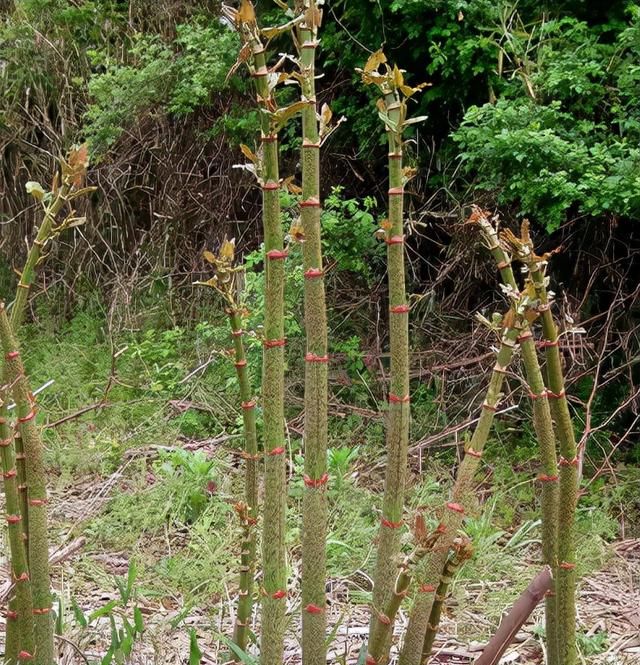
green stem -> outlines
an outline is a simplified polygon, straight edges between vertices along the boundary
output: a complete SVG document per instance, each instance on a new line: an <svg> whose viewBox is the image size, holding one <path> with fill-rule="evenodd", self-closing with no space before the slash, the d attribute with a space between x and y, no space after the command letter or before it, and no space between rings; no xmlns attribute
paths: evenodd
<svg viewBox="0 0 640 665"><path fill-rule="evenodd" d="M44 247L51 235L57 216L64 205L73 186L72 176L66 176L62 185L45 209L43 219L36 236L31 246L17 286L16 296L10 311L10 321L13 329L16 333L22 324L30 290L35 277L36 268L41 258Z"/></svg>
<svg viewBox="0 0 640 665"><path fill-rule="evenodd" d="M389 227L386 235L390 318L389 328L390 346L390 381L389 410L387 418L387 456L382 514L374 578L372 628L377 609L384 607L392 596L398 554L400 550L400 528L402 524L407 467L408 442L410 418L409 387L409 370L408 309L405 283L403 202L402 133L388 126L389 218ZM397 94L385 94L384 101L389 119L397 128L400 124L401 106Z"/></svg>
<svg viewBox="0 0 640 665"><path fill-rule="evenodd" d="M554 580L554 588L545 598L545 624L548 658L548 665L565 665L559 658L557 601L556 596L558 564L558 516L559 512L558 465L556 450L556 443L548 396L537 356L533 335L527 325L521 336L521 347L526 376L531 398L533 402L533 421L540 452L541 470L538 479L542 486L541 504L542 522L542 546L543 562L550 566ZM488 220L483 218L478 221L484 237L500 271L503 283L515 291L518 290L510 259L500 244L497 232Z"/></svg>
<svg viewBox="0 0 640 665"><path fill-rule="evenodd" d="M564 376L559 349L559 338L547 292L543 267L530 251L528 266L539 304L538 309L541 313L550 397L551 414L555 423L560 452L559 471L560 469L558 528L558 567L556 572L557 606L559 625L558 643L560 651L558 661L564 665L575 665L577 660L576 641L576 610L575 603L576 583L575 518L578 496L578 461L575 434L564 387Z"/></svg>
<svg viewBox="0 0 640 665"><path fill-rule="evenodd" d="M241 316L237 309L233 308L227 311L234 345L235 363L238 380L243 419L245 470L245 504L239 512L243 528L243 537L241 547L241 559L238 607L233 639L235 644L246 652L250 632L249 627L253 604L253 591L256 562L256 527L258 515L258 446L257 441L255 403L253 399L244 346L242 339L243 332Z"/></svg>
<svg viewBox="0 0 640 665"><path fill-rule="evenodd" d="M305 486L303 505L302 553L302 659L305 665L325 665L327 656L326 645L326 546L327 520L327 410L328 388L327 320L321 236L320 164L319 159L320 147L315 84L315 57L320 16L314 0L310 0L301 6L306 16L296 32L299 49L302 98L306 105L302 112L302 186L301 219L304 238L303 248L305 325L306 337L305 376L304 466Z"/></svg>
<svg viewBox="0 0 640 665"><path fill-rule="evenodd" d="M469 559L472 553L469 541L460 545L456 544L445 565L440 582L436 591L432 608L427 627L427 630L423 647L423 662L427 661L431 654L433 646L439 627L444 603L448 595L450 586L457 572L465 560Z"/></svg>
<svg viewBox="0 0 640 665"><path fill-rule="evenodd" d="M51 619L51 602L48 548L46 476L44 464L43 447L39 430L35 423L35 403L28 384L15 336L3 305L0 309L0 341L5 357L5 374L8 384L12 386L13 397L16 403L18 425L26 457L26 478L28 489L28 502L29 538L28 542L29 564L33 605L35 637L35 654L32 662L36 665L52 665L55 661L53 635L53 623Z"/></svg>
<svg viewBox="0 0 640 665"><path fill-rule="evenodd" d="M406 558L400 567L401 571L396 579L393 591L388 600L383 612L378 611L374 612L373 621L367 648L367 663L371 665L380 663L388 658L389 645L392 637L395 620L403 600L407 595L413 576L413 571L428 553L432 552L442 533L441 529L437 529L432 536L416 546L415 550Z"/></svg>
<svg viewBox="0 0 640 665"><path fill-rule="evenodd" d="M286 496L286 466L284 426L284 267L283 232L281 218L277 127L272 122L270 113L277 105L269 86L269 72L266 64L265 49L259 38L257 26L253 23L247 26L247 38L252 50L253 58L252 75L255 81L258 103L261 107L261 139L263 147L263 209L262 214L265 254L265 295L263 374L263 403L265 470L265 485L262 554L264 596L262 604L261 665L281 665L283 656L286 606L287 602L287 572L285 538Z"/></svg>
<svg viewBox="0 0 640 665"><path fill-rule="evenodd" d="M8 525L11 579L14 584L14 594L10 599L6 622L5 665L16 665L20 653L33 655L35 650L32 601L25 544L23 537L21 504L17 478L17 471L12 432L6 417L7 413L5 402L7 396L3 389L0 398L0 446L4 484L6 518ZM2 377L6 384L6 377Z"/></svg>
<svg viewBox="0 0 640 665"><path fill-rule="evenodd" d="M452 494L452 500L446 504L441 523L444 531L435 550L418 569L417 579L419 590L415 597L403 645L399 659L399 665L418 665L422 660L425 638L437 589L451 548L464 519L466 505L474 486L474 476L477 469L494 420L494 415L499 403L506 370L511 361L519 331L517 327L507 327L503 333L500 346L478 422L459 468Z"/></svg>

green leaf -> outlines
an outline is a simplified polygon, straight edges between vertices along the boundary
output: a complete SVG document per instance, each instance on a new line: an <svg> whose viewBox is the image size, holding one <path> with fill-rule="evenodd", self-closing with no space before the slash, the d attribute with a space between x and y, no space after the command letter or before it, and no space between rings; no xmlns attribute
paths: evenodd
<svg viewBox="0 0 640 665"><path fill-rule="evenodd" d="M190 629L190 640L189 661L189 665L200 665L202 654L197 642L197 636L194 628Z"/></svg>
<svg viewBox="0 0 640 665"><path fill-rule="evenodd" d="M141 611L139 607L134 607L134 622L135 628L138 633L143 633L145 629L143 616Z"/></svg>
<svg viewBox="0 0 640 665"><path fill-rule="evenodd" d="M114 599L110 601L101 608L93 611L89 616L89 622L101 617L110 616L114 608L118 605L118 601Z"/></svg>

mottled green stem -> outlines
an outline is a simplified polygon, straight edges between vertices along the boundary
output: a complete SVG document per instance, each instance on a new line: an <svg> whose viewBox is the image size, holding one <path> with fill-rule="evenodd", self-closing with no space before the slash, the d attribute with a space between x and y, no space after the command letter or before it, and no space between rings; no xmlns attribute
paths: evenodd
<svg viewBox="0 0 640 665"><path fill-rule="evenodd" d="M328 382L327 319L321 239L320 144L315 83L315 57L321 16L314 0L306 0L297 8L305 15L296 32L299 51L301 95L306 105L302 111L302 186L301 219L303 235L304 299L306 343L305 367L304 476L302 547L302 660L305 665L326 665L326 544L327 522L327 402Z"/></svg>
<svg viewBox="0 0 640 665"><path fill-rule="evenodd" d="M29 250L26 262L20 275L20 279L17 287L16 296L10 311L10 322L16 334L23 320L30 290L35 277L36 268L41 258L44 247L50 238L57 216L67 201L73 185L72 175L67 175L57 193L52 194L51 202L45 207L42 221L32 245Z"/></svg>
<svg viewBox="0 0 640 665"><path fill-rule="evenodd" d="M576 639L576 610L575 603L576 583L575 518L578 496L578 461L575 434L564 387L564 376L559 348L559 338L546 288L543 262L530 252L527 262L539 305L537 310L541 313L547 369L551 414L555 423L560 452L559 467L560 471L558 525L558 567L556 573L559 657L560 665L575 665L577 660Z"/></svg>
<svg viewBox="0 0 640 665"><path fill-rule="evenodd" d="M281 665L284 647L285 616L287 601L287 571L285 541L286 492L286 464L284 428L284 282L286 253L283 248L283 232L281 218L277 128L272 124L270 113L277 105L269 86L269 71L266 65L265 49L257 35L257 27L249 41L253 55L252 75L255 81L258 103L261 108L261 138L263 149L263 209L262 213L265 254L263 389L264 446L265 456L265 487L262 550L264 593L262 605L261 665Z"/></svg>
<svg viewBox="0 0 640 665"><path fill-rule="evenodd" d="M243 529L243 537L241 545L241 559L238 607L233 639L234 643L244 651L246 651L250 632L249 627L253 604L253 590L256 565L256 529L258 514L258 471L257 467L259 458L257 441L255 403L252 392L244 345L242 340L243 332L241 315L235 307L228 310L229 320L234 347L235 365L238 379L243 421L245 472L245 484L244 503L238 510Z"/></svg>
<svg viewBox="0 0 640 665"><path fill-rule="evenodd" d="M23 537L21 509L17 478L17 471L12 431L5 416L6 412L6 377L3 377L4 384L0 396L0 446L4 484L6 519L8 526L11 580L14 586L6 618L5 665L14 665L19 662L20 653L23 661L27 655L33 655L35 651L33 621L33 609L25 544Z"/></svg>
<svg viewBox="0 0 640 665"><path fill-rule="evenodd" d="M449 592L449 588L457 572L465 561L471 557L472 553L472 548L469 540L460 544L454 544L453 550L450 554L445 565L440 582L436 591L429 619L423 649L423 662L427 662L431 654L434 642L439 628L443 607Z"/></svg>
<svg viewBox="0 0 640 665"><path fill-rule="evenodd" d="M548 659L548 665L565 665L559 658L557 605L556 598L556 583L558 567L558 466L555 437L548 395L538 360L533 336L528 326L522 332L520 342L527 381L533 405L533 421L540 452L541 471L537 479L542 486L541 504L542 524L542 546L543 562L550 566L554 580L554 590L547 594L545 600L545 625ZM500 243L497 232L488 220L482 216L478 221L484 237L500 272L503 283L514 291L518 290L510 259Z"/></svg>
<svg viewBox="0 0 640 665"><path fill-rule="evenodd" d="M408 625L399 659L399 665L417 665L421 663L425 638L437 589L451 548L464 519L466 505L474 486L474 475L479 465L483 450L489 435L502 393L502 387L506 370L510 363L519 333L519 327L509 327L502 333L501 344L492 373L479 420L458 471L452 494L452 500L446 504L441 524L444 530L437 547L419 568L416 576L419 586L411 611Z"/></svg>
<svg viewBox="0 0 640 665"><path fill-rule="evenodd" d="M388 600L384 610L375 612L367 648L367 663L372 665L380 663L388 658L389 645L391 641L396 617L403 600L407 595L409 587L412 581L415 568L424 558L428 553L432 552L438 538L442 535L443 531L439 527L431 537L418 544L414 550L404 561L400 566L400 572L396 579L393 591Z"/></svg>
<svg viewBox="0 0 640 665"><path fill-rule="evenodd" d="M48 549L46 476L44 464L43 447L39 430L35 422L35 402L28 384L16 339L3 305L0 309L0 341L5 357L5 372L7 383L11 385L17 412L17 421L26 457L26 478L28 489L28 504L29 536L28 545L35 634L35 653L32 662L36 665L52 665L55 661L53 635L53 623L51 619L51 600Z"/></svg>
<svg viewBox="0 0 640 665"><path fill-rule="evenodd" d="M409 375L408 308L405 281L403 199L402 132L387 125L389 188L388 196L389 218L385 241L387 245L389 304L390 369L389 410L387 418L387 453L383 505L374 577L372 627L379 609L384 608L392 596L400 546L400 528L402 524L407 466L407 455L410 418L409 387ZM384 102L389 119L397 127L400 123L400 101L397 93L385 95Z"/></svg>

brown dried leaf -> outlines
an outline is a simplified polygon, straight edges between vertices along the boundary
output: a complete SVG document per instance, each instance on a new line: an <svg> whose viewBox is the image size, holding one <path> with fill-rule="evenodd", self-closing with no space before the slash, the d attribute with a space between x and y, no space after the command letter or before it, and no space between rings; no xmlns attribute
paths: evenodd
<svg viewBox="0 0 640 665"><path fill-rule="evenodd" d="M371 73L377 70L380 65L387 62L387 59L382 49L380 49L372 54L367 61L364 68L364 73Z"/></svg>

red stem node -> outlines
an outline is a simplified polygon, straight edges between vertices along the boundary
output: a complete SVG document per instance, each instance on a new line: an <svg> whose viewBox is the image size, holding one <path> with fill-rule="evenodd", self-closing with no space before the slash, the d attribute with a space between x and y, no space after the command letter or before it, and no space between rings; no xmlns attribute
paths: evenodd
<svg viewBox="0 0 640 665"><path fill-rule="evenodd" d="M465 454L467 454L471 456L471 457L478 458L478 459L482 458L483 453L479 451L477 451L471 447L470 447L466 449Z"/></svg>
<svg viewBox="0 0 640 665"><path fill-rule="evenodd" d="M509 267L510 265L510 261L499 261L501 262L497 263L497 268L500 270L502 270Z"/></svg>
<svg viewBox="0 0 640 665"><path fill-rule="evenodd" d="M11 445L13 441L13 439L12 438L8 438L6 439L0 440L0 447L7 447Z"/></svg>
<svg viewBox="0 0 640 665"><path fill-rule="evenodd" d="M565 390L563 388L559 393L555 393L548 390L547 389L547 394L548 398L556 399L560 399L566 396Z"/></svg>
<svg viewBox="0 0 640 665"><path fill-rule="evenodd" d="M285 453L285 448L283 447L277 447L267 452L267 455L271 456L275 456L280 455Z"/></svg>
<svg viewBox="0 0 640 665"><path fill-rule="evenodd" d="M559 466L564 467L572 466L577 468L579 463L577 456L570 460L568 460L560 455L559 464Z"/></svg>
<svg viewBox="0 0 640 665"><path fill-rule="evenodd" d="M308 604L304 609L305 609L305 611L311 614L321 614L324 610L320 607L316 605L312 604Z"/></svg>
<svg viewBox="0 0 640 665"><path fill-rule="evenodd" d="M410 401L410 397L408 394L402 397L398 396L394 394L390 393L388 399L390 403L409 403Z"/></svg>
<svg viewBox="0 0 640 665"><path fill-rule="evenodd" d="M51 610L50 606L45 608L33 608L32 613L35 615L44 615L48 614Z"/></svg>
<svg viewBox="0 0 640 665"><path fill-rule="evenodd" d="M310 268L304 272L304 277L308 279L319 278L323 277L324 275L324 271L320 268Z"/></svg>
<svg viewBox="0 0 640 665"><path fill-rule="evenodd" d="M269 251L268 251L266 255L268 259L273 260L285 260L288 256L288 250L280 250L274 249Z"/></svg>
<svg viewBox="0 0 640 665"><path fill-rule="evenodd" d="M306 475L303 476L305 486L312 488L317 488L327 484L329 479L328 473L324 473L319 479L313 479Z"/></svg>
<svg viewBox="0 0 640 665"><path fill-rule="evenodd" d="M231 336L235 338L236 337L240 337L245 334L244 333L245 331L241 329L239 330L234 330L231 332Z"/></svg>
<svg viewBox="0 0 640 665"><path fill-rule="evenodd" d="M545 389L542 393L538 394L530 392L528 393L528 397L533 400L547 398L548 394L548 393Z"/></svg>
<svg viewBox="0 0 640 665"><path fill-rule="evenodd" d="M8 352L5 356L6 360L9 361L13 360L19 357L21 352L17 351L10 351L12 352Z"/></svg>
<svg viewBox="0 0 640 665"><path fill-rule="evenodd" d="M30 412L25 416L17 419L18 424L19 423L25 423L35 418L36 414L36 412L34 408L32 408Z"/></svg>
<svg viewBox="0 0 640 665"><path fill-rule="evenodd" d="M285 590L278 590L272 594L272 598L277 600L282 599L287 597L287 591Z"/></svg>
<svg viewBox="0 0 640 665"><path fill-rule="evenodd" d="M558 347L559 345L559 339L552 341L545 340L537 343L537 347L540 348L547 348Z"/></svg>
<svg viewBox="0 0 640 665"><path fill-rule="evenodd" d="M540 474L537 478L538 481L543 482L556 482L558 479L558 475L552 475Z"/></svg>
<svg viewBox="0 0 640 665"><path fill-rule="evenodd" d="M20 515L6 515L6 520L8 524L16 524L20 522L22 518Z"/></svg>
<svg viewBox="0 0 640 665"><path fill-rule="evenodd" d="M272 348L283 347L286 345L286 339L282 338L284 339L264 340L263 342L263 346L268 349Z"/></svg>
<svg viewBox="0 0 640 665"><path fill-rule="evenodd" d="M400 245L404 243L404 236L393 236L385 238L385 243L388 245Z"/></svg>
<svg viewBox="0 0 640 665"><path fill-rule="evenodd" d="M391 196L398 195L400 196L404 194L404 190L403 187L393 187L388 190L388 195Z"/></svg>
<svg viewBox="0 0 640 665"><path fill-rule="evenodd" d="M396 522L391 521L387 519L383 516L381 520L382 525L388 528L395 529L399 528L403 526L403 522L402 521Z"/></svg>
<svg viewBox="0 0 640 665"><path fill-rule="evenodd" d="M262 185L262 189L265 191L271 191L278 190L280 187L279 183L271 181L267 182Z"/></svg>
<svg viewBox="0 0 640 665"><path fill-rule="evenodd" d="M8 479L13 478L17 476L17 471L16 469L12 469L2 474L0 475L2 475L4 479Z"/></svg>
<svg viewBox="0 0 640 665"><path fill-rule="evenodd" d="M497 406L489 404L490 403L484 402L481 407L492 412L497 412L498 408Z"/></svg>
<svg viewBox="0 0 640 665"><path fill-rule="evenodd" d="M323 356L319 356L312 353L307 353L305 356L305 361L315 363L328 363L329 359L328 355Z"/></svg>
<svg viewBox="0 0 640 665"><path fill-rule="evenodd" d="M306 140L304 140L302 146L304 148L314 148L319 149L320 147L320 142L313 142Z"/></svg>
<svg viewBox="0 0 640 665"><path fill-rule="evenodd" d="M402 314L410 312L410 307L407 305L397 305L399 306L394 306L390 307L390 312L394 314Z"/></svg>
<svg viewBox="0 0 640 665"><path fill-rule="evenodd" d="M241 404L241 408L245 410L250 410L256 407L256 402L254 401L249 401L247 402L242 402Z"/></svg>
<svg viewBox="0 0 640 665"><path fill-rule="evenodd" d="M378 661L372 656L371 655L367 655L365 662L365 665L378 665Z"/></svg>
<svg viewBox="0 0 640 665"><path fill-rule="evenodd" d="M450 502L446 504L446 506L449 510L462 514L465 512L464 508L461 504L453 502Z"/></svg>
<svg viewBox="0 0 640 665"><path fill-rule="evenodd" d="M18 659L21 660L29 660L33 659L34 656L30 653L26 651L23 650L18 653Z"/></svg>
<svg viewBox="0 0 640 665"><path fill-rule="evenodd" d="M428 584L421 584L418 590L421 593L432 593L436 591L436 587L434 585Z"/></svg>
<svg viewBox="0 0 640 665"><path fill-rule="evenodd" d="M391 620L388 616L383 613L378 613L378 619L381 623L385 625L389 625L391 624Z"/></svg>
<svg viewBox="0 0 640 665"><path fill-rule="evenodd" d="M48 502L48 500L46 499L29 499L29 505L35 507L45 506Z"/></svg>
<svg viewBox="0 0 640 665"><path fill-rule="evenodd" d="M517 337L516 340L517 343L521 343L533 337L533 335L531 331L526 331Z"/></svg>
<svg viewBox="0 0 640 665"><path fill-rule="evenodd" d="M246 360L242 360L235 363L234 364L235 367L239 369L247 366L247 362Z"/></svg>
<svg viewBox="0 0 640 665"><path fill-rule="evenodd" d="M14 611L10 610L7 610L6 614L6 618L9 620L14 620L18 618L18 613Z"/></svg>
<svg viewBox="0 0 640 665"><path fill-rule="evenodd" d="M321 204L319 200L315 197L312 197L308 199L300 202L300 204L299 204L301 208L320 208Z"/></svg>

